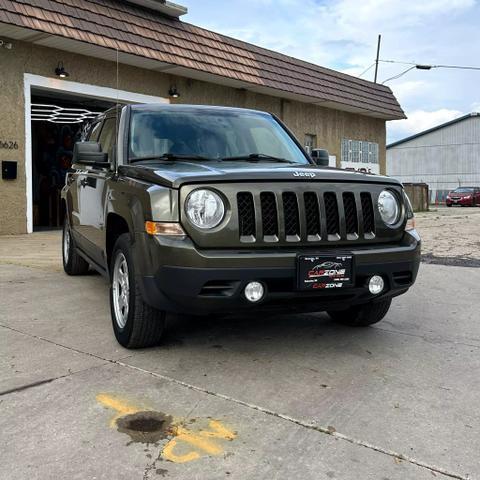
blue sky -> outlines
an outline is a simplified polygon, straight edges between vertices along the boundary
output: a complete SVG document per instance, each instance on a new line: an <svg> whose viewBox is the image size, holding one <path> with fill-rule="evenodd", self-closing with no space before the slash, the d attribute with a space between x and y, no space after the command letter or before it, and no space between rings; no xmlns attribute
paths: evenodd
<svg viewBox="0 0 480 480"><path fill-rule="evenodd" d="M338 0L334 1L300 0L177 0L180 4L188 6L189 12L182 20L243 40L350 74L358 75L374 61L378 33L382 34L381 58L428 64L480 65L480 42L478 35L480 20L480 6L477 0ZM408 120L387 122L388 141L396 140L472 111L480 111L480 71L433 69L429 71L413 70L397 80L388 82L408 116ZM379 82L409 68L402 65L380 64ZM373 80L373 68L362 77Z"/></svg>

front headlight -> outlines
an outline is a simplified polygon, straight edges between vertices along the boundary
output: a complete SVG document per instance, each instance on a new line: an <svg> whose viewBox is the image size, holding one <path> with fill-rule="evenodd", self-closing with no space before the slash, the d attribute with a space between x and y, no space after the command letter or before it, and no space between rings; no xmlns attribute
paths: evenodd
<svg viewBox="0 0 480 480"><path fill-rule="evenodd" d="M191 192L186 199L185 208L186 215L192 224L201 229L210 229L219 225L224 218L225 210L224 202L220 196L213 191L205 189L199 189Z"/></svg>
<svg viewBox="0 0 480 480"><path fill-rule="evenodd" d="M391 191L385 190L380 193L378 200L378 209L380 213L381 218L387 225L391 226L395 224L399 221L401 211L399 202L396 196Z"/></svg>

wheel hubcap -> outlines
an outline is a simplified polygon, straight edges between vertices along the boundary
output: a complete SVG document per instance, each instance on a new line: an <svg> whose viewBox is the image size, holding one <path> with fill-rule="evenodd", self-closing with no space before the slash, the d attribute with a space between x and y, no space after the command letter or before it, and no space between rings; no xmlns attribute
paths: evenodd
<svg viewBox="0 0 480 480"><path fill-rule="evenodd" d="M70 237L70 233L67 225L65 228L63 241L63 245L64 257L65 263L68 263L69 259L70 251L70 241L71 243Z"/></svg>
<svg viewBox="0 0 480 480"><path fill-rule="evenodd" d="M127 322L129 309L129 287L128 266L127 261L123 253L119 252L115 260L113 272L113 280L112 284L113 302L115 319L117 324L120 329L124 328Z"/></svg>

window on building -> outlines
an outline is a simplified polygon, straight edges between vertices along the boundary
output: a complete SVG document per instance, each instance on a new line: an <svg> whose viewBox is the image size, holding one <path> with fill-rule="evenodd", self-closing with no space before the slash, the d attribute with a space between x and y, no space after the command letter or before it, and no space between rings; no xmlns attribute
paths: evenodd
<svg viewBox="0 0 480 480"><path fill-rule="evenodd" d="M378 164L379 160L378 156L379 150L379 144L372 142L355 140L347 139L343 139L341 145L341 156L342 162L369 163Z"/></svg>
<svg viewBox="0 0 480 480"><path fill-rule="evenodd" d="M317 147L317 136L313 134L305 134L305 139L304 144L308 153L311 153L312 149L318 148Z"/></svg>

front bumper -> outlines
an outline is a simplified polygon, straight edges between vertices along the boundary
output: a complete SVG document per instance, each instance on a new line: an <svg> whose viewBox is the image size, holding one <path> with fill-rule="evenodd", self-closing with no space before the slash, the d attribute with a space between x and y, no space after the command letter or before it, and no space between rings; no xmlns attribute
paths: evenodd
<svg viewBox="0 0 480 480"><path fill-rule="evenodd" d="M421 242L416 231L406 232L401 242L394 244L359 246L348 248L333 248L283 249L275 251L265 250L197 250L190 240L181 241L149 236L142 233L137 233L134 250L136 273L144 300L153 307L166 311L189 314L228 313L248 310L319 311L340 309L350 305L359 304L404 294L415 281L419 267ZM296 291L296 259L298 254L352 254L354 258L355 280L354 286L343 289L315 291ZM266 295L261 302L253 304L247 301L243 294L246 283L253 280L261 281L266 286ZM387 287L382 294L375 296L370 294L366 285L367 279L374 274L383 275Z"/></svg>
<svg viewBox="0 0 480 480"><path fill-rule="evenodd" d="M474 202L472 198L467 199L463 198L461 198L456 200L450 199L452 198L447 198L446 201L446 205L453 205L466 206L470 206L474 205Z"/></svg>

